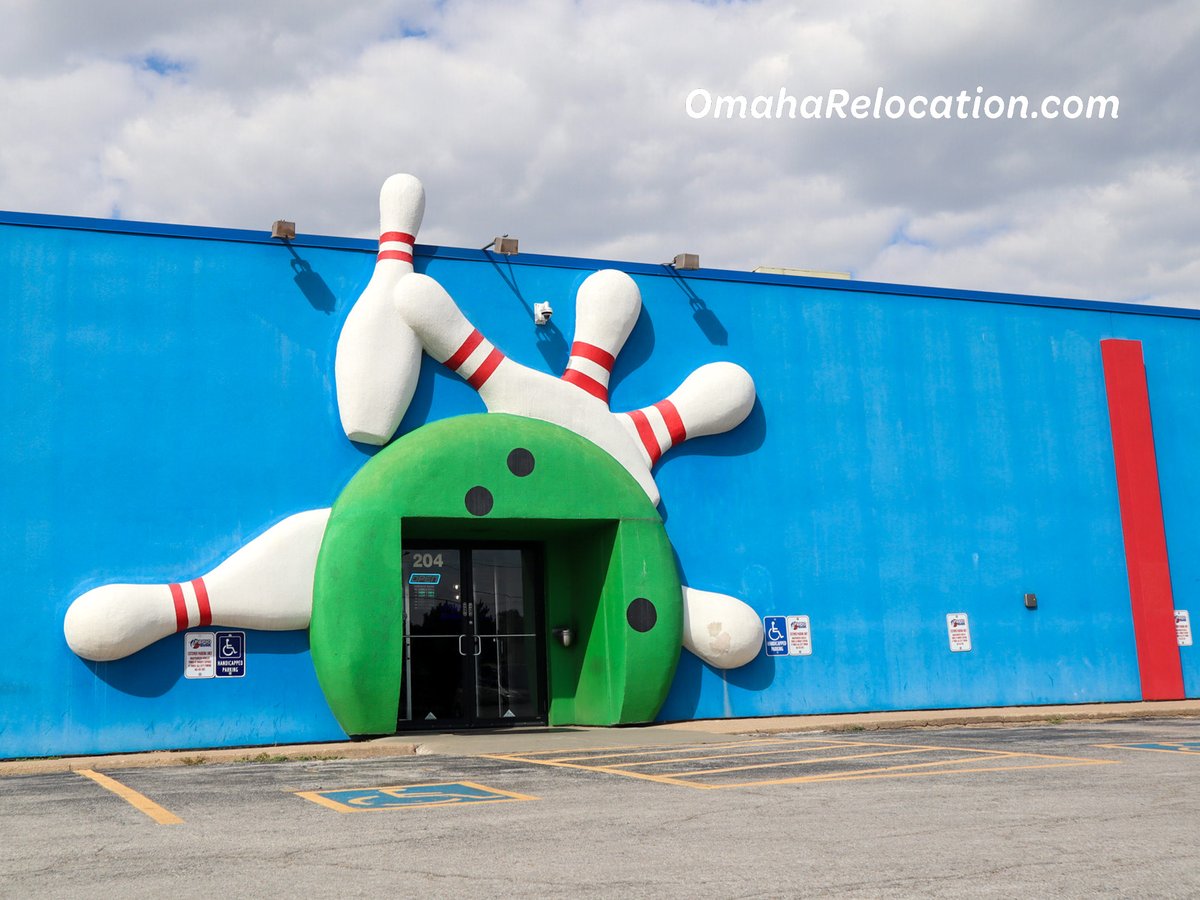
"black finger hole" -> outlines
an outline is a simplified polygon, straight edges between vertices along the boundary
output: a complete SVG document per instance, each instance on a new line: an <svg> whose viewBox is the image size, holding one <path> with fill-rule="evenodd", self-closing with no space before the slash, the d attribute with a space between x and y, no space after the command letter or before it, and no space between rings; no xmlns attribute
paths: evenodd
<svg viewBox="0 0 1200 900"><path fill-rule="evenodd" d="M647 632L653 628L657 620L657 611L652 602L645 598L639 597L630 603L627 609L627 620L631 628L640 633Z"/></svg>
<svg viewBox="0 0 1200 900"><path fill-rule="evenodd" d="M467 509L472 515L483 516L491 512L494 505L494 499L492 493L486 488L482 486L475 486L468 491L465 497L465 504Z"/></svg>
<svg viewBox="0 0 1200 900"><path fill-rule="evenodd" d="M517 477L524 477L532 473L535 465L535 461L533 455L528 449L522 448L518 448L511 451L507 459L507 464L510 471Z"/></svg>

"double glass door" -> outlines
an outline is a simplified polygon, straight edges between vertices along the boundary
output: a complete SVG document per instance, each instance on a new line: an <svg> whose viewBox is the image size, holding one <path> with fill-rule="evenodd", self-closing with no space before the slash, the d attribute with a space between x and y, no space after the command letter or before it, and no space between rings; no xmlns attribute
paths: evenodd
<svg viewBox="0 0 1200 900"><path fill-rule="evenodd" d="M537 548L530 546L424 542L404 546L405 658L397 729L490 726L545 721L540 593L541 580Z"/></svg>

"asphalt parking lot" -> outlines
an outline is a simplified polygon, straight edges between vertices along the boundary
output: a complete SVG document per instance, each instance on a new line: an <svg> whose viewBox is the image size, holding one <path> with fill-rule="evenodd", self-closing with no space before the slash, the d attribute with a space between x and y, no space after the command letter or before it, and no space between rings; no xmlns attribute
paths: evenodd
<svg viewBox="0 0 1200 900"><path fill-rule="evenodd" d="M668 745L643 745L634 730L622 746L547 748L531 736L527 748L477 755L422 755L356 760L265 761L13 776L0 780L0 897L402 896L409 897L580 896L851 896L855 897L1196 896L1200 891L1196 859L1200 815L1200 719L1172 719L1011 727L959 727L696 739Z"/></svg>

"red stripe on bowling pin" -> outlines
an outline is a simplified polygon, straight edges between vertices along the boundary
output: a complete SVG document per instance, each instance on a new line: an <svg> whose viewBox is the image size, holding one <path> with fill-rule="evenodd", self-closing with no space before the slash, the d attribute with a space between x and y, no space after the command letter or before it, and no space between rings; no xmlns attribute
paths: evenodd
<svg viewBox="0 0 1200 900"><path fill-rule="evenodd" d="M443 363L446 367L457 372L470 355L484 340L483 335L475 328L455 352Z"/></svg>
<svg viewBox="0 0 1200 900"><path fill-rule="evenodd" d="M177 631L181 631L186 630L189 626L189 615L183 593L182 586L176 583L171 583L169 587L173 602L176 618Z"/></svg>
<svg viewBox="0 0 1200 900"><path fill-rule="evenodd" d="M506 356L494 346L491 351L480 366L467 380L469 385L477 391L485 384L500 363Z"/></svg>
<svg viewBox="0 0 1200 900"><path fill-rule="evenodd" d="M471 387L477 391L486 383L499 365L507 357L497 348L485 341L478 329L474 329L459 347L443 364L454 371L466 380ZM480 363L470 372L466 371L468 361L484 343L489 349Z"/></svg>
<svg viewBox="0 0 1200 900"><path fill-rule="evenodd" d="M415 241L414 235L397 231L391 231L382 233L379 240L380 244L391 242L396 242L405 243L412 245Z"/></svg>
<svg viewBox="0 0 1200 900"><path fill-rule="evenodd" d="M572 345L567 368L561 379L583 390L601 401L608 402L608 379L615 361L613 354L595 345L582 341L575 341ZM583 371L578 364L577 360L584 360L595 365L599 370L593 369L594 375Z"/></svg>
<svg viewBox="0 0 1200 900"><path fill-rule="evenodd" d="M658 410L662 416L670 437L670 442L667 446L662 448L664 452L672 446L681 443L687 439L686 430L679 413L673 402L667 398L654 404L654 408Z"/></svg>
<svg viewBox="0 0 1200 900"><path fill-rule="evenodd" d="M666 451L687 439L687 433L681 417L674 403L668 398L645 408L624 413L633 423L639 439L649 458L650 464L654 465ZM659 422L667 434L664 441L655 427Z"/></svg>
<svg viewBox="0 0 1200 900"><path fill-rule="evenodd" d="M192 616L190 612L182 585L177 583L168 584L173 603L176 619L177 631L183 631L190 627L206 627L212 625L212 616L210 599L203 578L198 578L189 582L195 594L197 613L196 622L192 623Z"/></svg>
<svg viewBox="0 0 1200 900"><path fill-rule="evenodd" d="M408 233L397 231L389 231L381 234L379 239L380 249L377 256L377 261L388 260L396 260L408 263L413 263L412 246L415 242L415 237ZM383 248L386 243L398 243L410 245L408 250L396 248Z"/></svg>
<svg viewBox="0 0 1200 900"><path fill-rule="evenodd" d="M191 582L196 595L200 626L208 626L212 624L212 616L210 603L207 588L202 578L197 578Z"/></svg>
<svg viewBox="0 0 1200 900"><path fill-rule="evenodd" d="M377 257L377 261L390 260L395 260L409 263L413 263L413 257L411 253L405 251L395 250L383 250L378 253Z"/></svg>
<svg viewBox="0 0 1200 900"><path fill-rule="evenodd" d="M642 410L635 410L624 414L633 422L640 440L650 459L650 465L656 463L662 454L659 442L647 417Z"/></svg>
<svg viewBox="0 0 1200 900"><path fill-rule="evenodd" d="M572 368L568 368L561 377L562 380L575 386L602 401L608 403L608 392L606 386L593 378Z"/></svg>
<svg viewBox="0 0 1200 900"><path fill-rule="evenodd" d="M592 344L581 341L574 341L569 355L587 359L600 365L606 370L610 372L615 362L615 357L610 353Z"/></svg>

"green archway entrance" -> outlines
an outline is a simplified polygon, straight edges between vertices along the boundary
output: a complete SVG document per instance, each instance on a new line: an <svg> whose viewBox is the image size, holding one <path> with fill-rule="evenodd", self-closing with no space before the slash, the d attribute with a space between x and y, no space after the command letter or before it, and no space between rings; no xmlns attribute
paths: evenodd
<svg viewBox="0 0 1200 900"><path fill-rule="evenodd" d="M576 640L569 648L548 637L543 648L548 723L610 725L652 720L666 697L679 656L682 632L682 594L673 555L658 513L639 486L615 460L583 438L556 425L516 416L489 414L454 418L425 425L382 450L352 479L334 505L318 559L310 637L314 666L331 709L349 735L393 733L403 687L404 581L402 550L406 542L434 539L536 543L542 547L546 623L573 628Z"/></svg>

